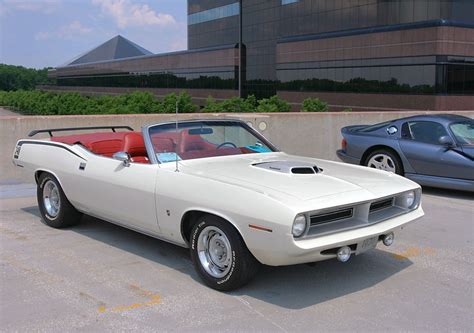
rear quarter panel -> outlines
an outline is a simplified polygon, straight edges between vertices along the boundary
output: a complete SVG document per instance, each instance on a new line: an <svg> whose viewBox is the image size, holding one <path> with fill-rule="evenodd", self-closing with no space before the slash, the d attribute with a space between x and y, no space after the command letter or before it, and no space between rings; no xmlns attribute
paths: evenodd
<svg viewBox="0 0 474 333"><path fill-rule="evenodd" d="M13 158L14 164L23 168L30 174L32 180L37 171L45 171L54 175L58 180L66 195L73 205L78 207L80 203L79 200L80 196L76 188L76 185L80 178L79 169L80 163L88 160L85 156L73 148L63 144L57 143L52 144L50 141L38 140L21 140L16 144L22 146L17 158Z"/></svg>
<svg viewBox="0 0 474 333"><path fill-rule="evenodd" d="M360 159L362 164L369 151L380 148L389 148L395 151L399 156L403 164L405 172L414 172L408 160L401 149L399 141L401 129L399 125L399 132L390 137L386 132L386 127L374 132L362 133L343 129L341 132L347 143L346 153L350 156Z"/></svg>

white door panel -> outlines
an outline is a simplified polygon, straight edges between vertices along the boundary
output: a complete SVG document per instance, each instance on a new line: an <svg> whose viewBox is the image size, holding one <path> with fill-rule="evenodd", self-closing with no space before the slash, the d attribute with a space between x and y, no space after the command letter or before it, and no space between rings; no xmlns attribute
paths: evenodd
<svg viewBox="0 0 474 333"><path fill-rule="evenodd" d="M155 192L156 175L158 170L158 165L136 163L132 163L127 167L120 161L110 158L97 156L88 161L83 171L79 173L77 189L84 196L79 199L81 207L85 208L91 214L114 222L118 222L154 233L159 233L159 228L156 215Z"/></svg>

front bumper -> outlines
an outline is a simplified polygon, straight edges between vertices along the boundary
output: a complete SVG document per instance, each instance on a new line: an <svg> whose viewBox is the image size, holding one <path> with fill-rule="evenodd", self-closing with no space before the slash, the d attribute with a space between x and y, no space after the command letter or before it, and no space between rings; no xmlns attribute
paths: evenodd
<svg viewBox="0 0 474 333"><path fill-rule="evenodd" d="M265 248L258 248L252 247L251 252L261 263L272 266L279 266L315 262L337 257L334 253L321 253L326 251L344 246L349 246L359 244L365 239L377 236L385 235L391 232L395 233L401 229L407 224L415 221L422 217L424 213L421 207L411 212L377 223L368 226L346 231L338 232L333 234L299 240L295 240L291 234L283 236L286 238L275 244L271 249Z"/></svg>
<svg viewBox="0 0 474 333"><path fill-rule="evenodd" d="M339 159L346 163L360 165L360 159L358 158L347 155L347 154L344 150L340 149L341 150L337 150L336 153Z"/></svg>

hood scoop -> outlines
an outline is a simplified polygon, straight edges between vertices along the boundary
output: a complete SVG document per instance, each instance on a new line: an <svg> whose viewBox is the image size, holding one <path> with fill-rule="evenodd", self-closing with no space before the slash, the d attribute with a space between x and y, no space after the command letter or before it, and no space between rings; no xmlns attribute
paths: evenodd
<svg viewBox="0 0 474 333"><path fill-rule="evenodd" d="M310 163L298 161L272 161L270 162L264 162L252 164L255 167L277 172L288 174L306 174L304 175L316 174L322 172L322 169L318 168L317 166Z"/></svg>

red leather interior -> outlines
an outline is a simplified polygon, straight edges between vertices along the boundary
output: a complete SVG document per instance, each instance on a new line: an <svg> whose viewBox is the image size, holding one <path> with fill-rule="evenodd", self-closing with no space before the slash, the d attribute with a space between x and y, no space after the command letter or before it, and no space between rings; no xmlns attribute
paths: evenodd
<svg viewBox="0 0 474 333"><path fill-rule="evenodd" d="M125 135L123 142L123 145L121 151L128 152L131 157L130 161L138 163L149 163L149 159L148 159L146 150L145 145L142 134L137 132L130 132Z"/></svg>
<svg viewBox="0 0 474 333"><path fill-rule="evenodd" d="M128 152L132 158L130 162L145 163L149 163L143 139L142 134L138 132L106 132L102 133L96 133L73 135L52 137L50 141L60 142L72 145L75 144L80 144L96 154L108 157L112 157L113 154L120 151Z"/></svg>
<svg viewBox="0 0 474 333"><path fill-rule="evenodd" d="M189 134L189 131L182 131L180 137L177 150L179 154L196 151L213 150L217 149L215 145L205 140L199 135L193 135Z"/></svg>
<svg viewBox="0 0 474 333"><path fill-rule="evenodd" d="M122 140L118 140L117 139L113 140L104 140L95 142L91 142L87 145L90 147L90 150L97 154L104 155L102 156L112 157L112 156L115 152L120 151L120 149L122 145Z"/></svg>
<svg viewBox="0 0 474 333"><path fill-rule="evenodd" d="M162 132L164 133L151 134L151 139L155 152L159 153L162 152L174 152L175 150L178 134L174 132Z"/></svg>
<svg viewBox="0 0 474 333"><path fill-rule="evenodd" d="M53 137L52 136L51 141L61 142L72 145L75 144L80 144L93 152L93 153L105 156L110 157L116 152L120 151L122 147L124 138L127 132L107 132L103 133L96 133L73 135Z"/></svg>
<svg viewBox="0 0 474 333"><path fill-rule="evenodd" d="M253 153L254 152L246 148L223 147L217 150L217 146L205 140L199 135L190 135L188 130L184 130L180 133L172 132L165 132L152 134L151 139L156 153L167 152L174 152L177 145L176 151L182 160L219 156Z"/></svg>
<svg viewBox="0 0 474 333"><path fill-rule="evenodd" d="M121 151L123 151L129 153L131 157L138 156L145 156L147 155L145 146L143 138L141 134L136 132L131 132L126 134L123 141L123 145Z"/></svg>
<svg viewBox="0 0 474 333"><path fill-rule="evenodd" d="M72 145L75 144L80 144L96 154L108 157L112 157L113 154L120 151L128 152L131 157L130 161L137 163L150 163L147 154L142 134L138 132L105 132L103 133L95 133L52 137L50 141L60 142ZM205 140L199 135L190 135L188 130L184 130L179 133L173 132L167 132L152 134L151 139L154 149L156 153L169 152L174 152L175 148L182 160L208 157L251 153L255 152L245 148L241 148L223 147L216 150L217 146Z"/></svg>

